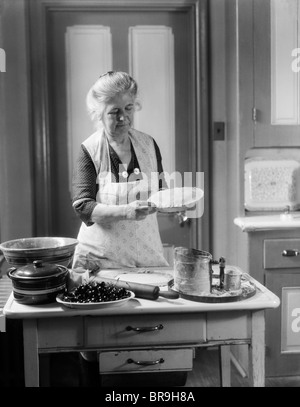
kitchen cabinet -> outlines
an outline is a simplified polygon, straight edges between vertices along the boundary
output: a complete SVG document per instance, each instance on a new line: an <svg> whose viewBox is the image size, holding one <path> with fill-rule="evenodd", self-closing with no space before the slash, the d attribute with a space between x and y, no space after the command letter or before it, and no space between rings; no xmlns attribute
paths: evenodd
<svg viewBox="0 0 300 407"><path fill-rule="evenodd" d="M254 124L254 147L286 146L299 146L300 124L300 101L299 97L300 91L300 73L298 69L296 49L300 48L300 32L299 28L300 16L300 0L254 0L253 15L253 48L254 82L253 120Z"/></svg>
<svg viewBox="0 0 300 407"><path fill-rule="evenodd" d="M280 221L280 214L239 218L235 219L235 223L248 235L248 272L280 298L281 304L276 310L266 310L266 377L281 376L293 376L300 375L300 256L300 241L299 224L300 216L287 222Z"/></svg>

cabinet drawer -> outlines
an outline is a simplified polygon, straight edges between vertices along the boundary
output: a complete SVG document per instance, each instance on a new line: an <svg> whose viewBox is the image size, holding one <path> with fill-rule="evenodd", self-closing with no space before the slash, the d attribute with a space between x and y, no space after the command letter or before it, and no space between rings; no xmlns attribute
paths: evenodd
<svg viewBox="0 0 300 407"><path fill-rule="evenodd" d="M264 242L264 268L267 269L298 268L300 268L300 239L265 239Z"/></svg>
<svg viewBox="0 0 300 407"><path fill-rule="evenodd" d="M168 345L201 342L205 341L205 326L206 320L204 314L174 314L162 315L159 314L155 315L151 315L112 317L87 317L85 321L85 347L117 347L159 345L159 344Z"/></svg>
<svg viewBox="0 0 300 407"><path fill-rule="evenodd" d="M101 374L124 373L137 373L159 371L183 371L192 370L193 366L193 349L187 349L156 349L138 350L100 353L99 358L99 369Z"/></svg>

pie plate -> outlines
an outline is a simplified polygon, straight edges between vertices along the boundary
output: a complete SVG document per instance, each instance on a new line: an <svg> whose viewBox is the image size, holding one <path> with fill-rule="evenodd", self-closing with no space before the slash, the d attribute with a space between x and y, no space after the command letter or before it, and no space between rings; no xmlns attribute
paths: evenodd
<svg viewBox="0 0 300 407"><path fill-rule="evenodd" d="M148 200L148 202L152 204L156 207L159 212L179 212L187 210L192 209L197 202L203 197L203 190L199 188L189 187L181 187L183 188L164 189L152 194Z"/></svg>
<svg viewBox="0 0 300 407"><path fill-rule="evenodd" d="M135 293L131 291L127 291L130 293L130 296L122 299L118 300L103 302L97 302L81 303L71 302L63 300L63 294L61 294L57 295L56 300L58 303L69 308L78 309L84 310L89 309L101 308L115 306L120 306L124 304L135 297Z"/></svg>

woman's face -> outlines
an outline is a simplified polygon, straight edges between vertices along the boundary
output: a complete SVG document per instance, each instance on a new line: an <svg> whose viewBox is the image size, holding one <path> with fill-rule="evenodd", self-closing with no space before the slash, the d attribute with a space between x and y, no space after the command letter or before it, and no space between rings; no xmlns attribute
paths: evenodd
<svg viewBox="0 0 300 407"><path fill-rule="evenodd" d="M103 125L105 130L108 135L114 138L125 136L128 132L131 126L133 118L135 98L129 94L125 93L116 96L109 101L106 105L103 113L102 120Z"/></svg>

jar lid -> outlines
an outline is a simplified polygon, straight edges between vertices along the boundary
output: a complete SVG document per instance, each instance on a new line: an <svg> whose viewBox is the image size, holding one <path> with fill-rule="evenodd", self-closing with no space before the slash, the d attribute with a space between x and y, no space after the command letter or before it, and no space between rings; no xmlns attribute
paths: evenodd
<svg viewBox="0 0 300 407"><path fill-rule="evenodd" d="M14 267L9 270L9 276L14 277L25 279L38 278L44 278L53 276L58 275L67 270L62 266L57 265L48 263L45 263L41 260L36 260L32 262L34 263L28 264L23 267L16 268Z"/></svg>

